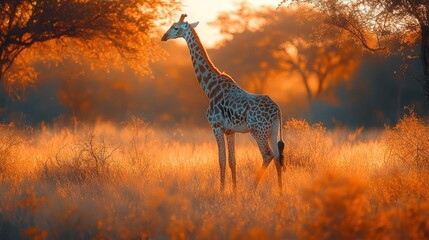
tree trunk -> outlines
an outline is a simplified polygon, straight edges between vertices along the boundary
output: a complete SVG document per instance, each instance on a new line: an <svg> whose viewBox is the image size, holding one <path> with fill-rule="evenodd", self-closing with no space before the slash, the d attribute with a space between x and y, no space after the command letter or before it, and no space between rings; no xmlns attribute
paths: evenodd
<svg viewBox="0 0 429 240"><path fill-rule="evenodd" d="M422 36L421 49L421 55L422 65L424 73L424 79L423 88L425 100L426 109L429 116L429 25L424 25L426 26L422 26L421 31Z"/></svg>
<svg viewBox="0 0 429 240"><path fill-rule="evenodd" d="M301 78L303 82L307 93L307 97L309 102L313 99L313 95L311 89L310 89L308 80L307 76L304 72L299 69L298 68L299 73L301 76Z"/></svg>
<svg viewBox="0 0 429 240"><path fill-rule="evenodd" d="M6 105L8 96L3 82L3 76L2 71L0 71L0 124L5 122L6 117L7 119L6 110ZM0 62L0 70L3 70L2 69L2 65Z"/></svg>
<svg viewBox="0 0 429 240"><path fill-rule="evenodd" d="M425 100L425 104L428 115L429 115L429 75L426 75L424 81L423 87Z"/></svg>
<svg viewBox="0 0 429 240"><path fill-rule="evenodd" d="M7 99L7 94L5 90L4 89L3 85L0 82L0 124L5 123L5 121L7 117L6 109Z"/></svg>

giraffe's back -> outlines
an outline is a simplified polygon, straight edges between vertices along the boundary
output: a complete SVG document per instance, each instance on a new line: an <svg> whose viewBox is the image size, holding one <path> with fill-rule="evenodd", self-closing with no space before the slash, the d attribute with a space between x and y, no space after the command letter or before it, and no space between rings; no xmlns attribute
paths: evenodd
<svg viewBox="0 0 429 240"><path fill-rule="evenodd" d="M249 132L249 128L247 124L247 114L249 107L249 102L248 93L240 89L233 92L227 93L222 102L221 101L223 116L223 126L226 131L240 132L243 133Z"/></svg>
<svg viewBox="0 0 429 240"><path fill-rule="evenodd" d="M245 133L251 131L270 131L272 126L273 121L279 117L279 110L277 104L266 95L250 94L238 87L224 92L220 101L216 102L211 102L207 115L212 126L218 126L223 128L225 132L238 132Z"/></svg>
<svg viewBox="0 0 429 240"><path fill-rule="evenodd" d="M277 105L269 96L265 95L249 94L253 97L249 101L249 107L247 115L247 124L250 129L259 130L257 131L266 130L271 130L272 124L274 120L278 119L280 115L280 111Z"/></svg>

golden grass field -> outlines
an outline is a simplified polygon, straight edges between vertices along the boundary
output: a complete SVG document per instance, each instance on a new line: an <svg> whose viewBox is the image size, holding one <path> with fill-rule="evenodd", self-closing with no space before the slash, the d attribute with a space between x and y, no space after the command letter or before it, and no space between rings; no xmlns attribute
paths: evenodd
<svg viewBox="0 0 429 240"><path fill-rule="evenodd" d="M343 129L327 130L321 125L310 126L306 121L293 119L285 122L286 162L283 195L278 194L274 165L270 166L257 190L253 188L256 173L262 163L261 157L256 145L248 135L237 136L237 149L238 192L233 193L228 168L226 192L219 191L219 173L216 142L209 129L178 129L156 128L135 117L128 122L117 126L99 123L92 127L80 126L75 129L59 126L37 129L2 126L0 130L0 239L268 239L429 239L429 125L410 111L395 127L378 130L350 131Z"/></svg>

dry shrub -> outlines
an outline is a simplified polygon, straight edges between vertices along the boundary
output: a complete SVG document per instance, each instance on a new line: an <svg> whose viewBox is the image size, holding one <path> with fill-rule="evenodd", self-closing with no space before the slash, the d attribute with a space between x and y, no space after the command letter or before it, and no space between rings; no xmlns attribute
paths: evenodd
<svg viewBox="0 0 429 240"><path fill-rule="evenodd" d="M388 208L384 208L377 212L368 224L368 230L367 239L414 239L418 240L423 239L429 239L429 204L428 200L422 201L411 200L398 205L393 205Z"/></svg>
<svg viewBox="0 0 429 240"><path fill-rule="evenodd" d="M8 178L12 175L12 172L17 169L14 167L15 161L14 157L17 146L21 144L25 141L25 136L24 134L28 129L19 130L15 128L13 124L8 125L0 125L0 181Z"/></svg>
<svg viewBox="0 0 429 240"><path fill-rule="evenodd" d="M381 195L380 201L388 204L401 202L405 200L426 199L429 197L429 183L427 180L429 176L429 127L423 120L418 117L412 109L407 109L409 110L397 124L394 128L386 128L383 140L386 150L385 162L383 168L374 179L377 183L378 195Z"/></svg>
<svg viewBox="0 0 429 240"><path fill-rule="evenodd" d="M290 163L293 165L301 166L309 170L313 170L321 164L325 164L328 156L330 142L326 135L326 128L322 124L318 123L310 126L306 120L291 119L285 123L284 127L285 129L285 158L286 163Z"/></svg>
<svg viewBox="0 0 429 240"><path fill-rule="evenodd" d="M409 108L409 113L404 115L394 128L387 128L386 133L385 142L388 148L387 164L399 165L402 167L406 167L410 169L414 169L419 171L423 170L425 171L429 170L429 127L422 119L418 118L413 110Z"/></svg>
<svg viewBox="0 0 429 240"><path fill-rule="evenodd" d="M114 147L108 142L106 140L104 136L96 136L94 129L85 129L80 137L76 138L73 143L66 143L56 150L56 154L46 161L43 167L43 178L49 181L64 183L82 183L94 180L108 180L112 178L112 171L111 164L113 161L113 155L119 147Z"/></svg>
<svg viewBox="0 0 429 240"><path fill-rule="evenodd" d="M429 173L427 172L415 171L417 170L412 171L401 168L388 166L382 168L378 171L374 172L372 177L374 193L374 198L376 198L377 206L383 208L386 206L396 205L404 202L413 201L424 201L428 199L429 195L429 184L427 180L429 177Z"/></svg>
<svg viewBox="0 0 429 240"><path fill-rule="evenodd" d="M127 158L132 173L134 173L147 178L149 169L152 165L151 156L153 153L153 147L156 140L154 137L153 129L151 129L147 123L141 118L136 116L132 116L130 121L126 123L125 130L127 133L128 143L123 148L123 153Z"/></svg>
<svg viewBox="0 0 429 240"><path fill-rule="evenodd" d="M303 223L301 235L302 239L355 239L364 238L366 231L366 226L370 209L370 204L367 192L367 185L360 178L346 175L340 172L330 171L319 176L305 189L303 194L304 202L308 204L309 209Z"/></svg>
<svg viewBox="0 0 429 240"><path fill-rule="evenodd" d="M415 196L403 195L398 201L386 203L380 200L377 195L385 191L386 183L391 180L388 176L386 182L376 181L366 182L359 176L355 176L346 174L341 169L334 171L330 171L321 174L304 189L303 196L303 204L308 205L307 210L301 212L305 214L300 230L299 236L304 239L428 239L429 235L429 202L426 197L415 198ZM421 189L414 189L416 196ZM403 190L398 190L400 194ZM376 188L372 188L375 184Z"/></svg>

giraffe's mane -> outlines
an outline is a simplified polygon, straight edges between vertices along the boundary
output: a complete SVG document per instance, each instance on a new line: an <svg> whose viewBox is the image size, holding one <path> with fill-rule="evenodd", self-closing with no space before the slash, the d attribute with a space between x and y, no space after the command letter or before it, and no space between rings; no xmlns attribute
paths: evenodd
<svg viewBox="0 0 429 240"><path fill-rule="evenodd" d="M209 66L215 73L232 81L233 82L235 82L230 75L220 71L214 64L209 57L205 48L202 44L200 39L197 33L194 28L191 27L191 30L194 35L198 45L199 45L200 49L202 49L202 52L204 56L207 60Z"/></svg>

